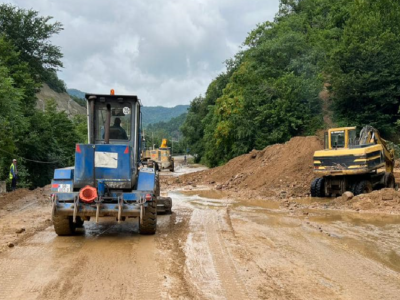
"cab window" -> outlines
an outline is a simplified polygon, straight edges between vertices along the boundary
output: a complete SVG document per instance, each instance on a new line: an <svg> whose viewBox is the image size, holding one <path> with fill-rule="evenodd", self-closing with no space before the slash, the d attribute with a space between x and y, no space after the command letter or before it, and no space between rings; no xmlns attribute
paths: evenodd
<svg viewBox="0 0 400 300"><path fill-rule="evenodd" d="M331 147L334 148L341 148L345 147L345 131L332 131L331 134Z"/></svg>
<svg viewBox="0 0 400 300"><path fill-rule="evenodd" d="M356 146L358 144L357 140L356 131L354 128L353 130L349 130L348 132L349 136L349 146Z"/></svg>
<svg viewBox="0 0 400 300"><path fill-rule="evenodd" d="M132 107L130 103L111 103L111 113L110 136L110 140L130 140L131 136L131 126L132 112L131 114ZM104 140L107 109L105 105L99 107L96 111L96 140Z"/></svg>

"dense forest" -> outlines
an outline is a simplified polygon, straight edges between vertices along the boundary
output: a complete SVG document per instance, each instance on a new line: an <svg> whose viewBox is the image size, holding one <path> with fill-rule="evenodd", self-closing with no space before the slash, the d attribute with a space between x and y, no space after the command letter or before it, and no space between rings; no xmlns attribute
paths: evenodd
<svg viewBox="0 0 400 300"><path fill-rule="evenodd" d="M6 4L0 4L0 11L0 153L0 180L8 179L9 169L13 158L18 159L19 186L32 188L48 184L52 177L54 168L73 165L75 143L85 141L86 130L85 119L79 116L70 120L65 112L57 112L55 103L49 98L45 111L35 110L37 99L35 95L39 90L44 82L56 91L61 92L65 91L65 84L57 77L56 72L62 65L60 48L50 43L50 38L62 30L62 24L53 21L51 17L40 16L38 12L33 10L25 10Z"/></svg>
<svg viewBox="0 0 400 300"><path fill-rule="evenodd" d="M197 97L191 103L186 121L181 129L192 153L198 154L198 159L209 166L217 166L238 155L276 143L282 143L297 135L311 135L326 126L323 117L327 114L332 115L333 124L340 126L361 126L369 124L379 129L384 137L398 143L400 84L400 6L396 0L336 0L281 0L279 11L273 22L260 23L247 37L239 53L233 58L226 61L226 70L211 82L204 96ZM319 97L324 90L329 97Z"/></svg>

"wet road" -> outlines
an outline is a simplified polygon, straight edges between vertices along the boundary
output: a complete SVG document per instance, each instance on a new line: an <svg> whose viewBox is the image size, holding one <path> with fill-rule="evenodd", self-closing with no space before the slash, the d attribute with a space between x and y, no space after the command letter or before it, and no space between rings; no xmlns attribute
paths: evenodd
<svg viewBox="0 0 400 300"><path fill-rule="evenodd" d="M153 236L140 236L137 232L137 221L119 224L105 221L97 225L89 221L75 237L57 237L51 227L38 232L15 247L0 254L0 299L400 299L400 217L321 211L306 211L299 213L279 210L273 203L240 202L224 199L223 194L213 191L169 192L174 201L173 214L158 216L158 233Z"/></svg>

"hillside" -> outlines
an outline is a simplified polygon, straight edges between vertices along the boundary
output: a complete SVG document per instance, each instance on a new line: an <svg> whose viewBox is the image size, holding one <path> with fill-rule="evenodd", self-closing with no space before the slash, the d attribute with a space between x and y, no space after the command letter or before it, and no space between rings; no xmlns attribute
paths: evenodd
<svg viewBox="0 0 400 300"><path fill-rule="evenodd" d="M72 96L73 96L83 99L85 98L85 93L79 90L75 89L67 89L67 93Z"/></svg>
<svg viewBox="0 0 400 300"><path fill-rule="evenodd" d="M36 107L39 109L43 109L45 104L46 100L50 99L54 99L57 104L57 111L65 111L69 115L86 115L86 108L81 106L73 100L71 98L67 93L60 93L56 92L50 88L47 84L43 84L43 86L39 93L36 95L38 99Z"/></svg>
<svg viewBox="0 0 400 300"><path fill-rule="evenodd" d="M166 122L183 114L187 112L189 105L177 105L179 106L171 107L173 108L158 106L153 107L149 106L145 106L142 108L143 118L143 125L146 126L150 124L153 124L161 122Z"/></svg>

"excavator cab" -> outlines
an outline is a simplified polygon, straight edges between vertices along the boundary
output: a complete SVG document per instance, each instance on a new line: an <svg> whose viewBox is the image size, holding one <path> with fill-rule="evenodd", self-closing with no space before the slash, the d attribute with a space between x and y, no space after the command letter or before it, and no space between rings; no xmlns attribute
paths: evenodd
<svg viewBox="0 0 400 300"><path fill-rule="evenodd" d="M351 148L357 145L356 128L357 127L345 127L341 128L337 128L329 129L325 134L325 140L324 138L325 144L325 149L330 149L330 150L334 149L345 148Z"/></svg>

